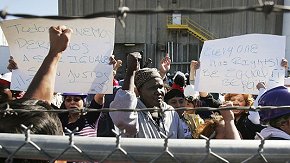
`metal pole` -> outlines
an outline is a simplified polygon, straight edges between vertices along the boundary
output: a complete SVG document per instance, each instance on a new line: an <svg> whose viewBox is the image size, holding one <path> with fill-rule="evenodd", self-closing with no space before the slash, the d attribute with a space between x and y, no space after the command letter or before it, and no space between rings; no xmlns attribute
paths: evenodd
<svg viewBox="0 0 290 163"><path fill-rule="evenodd" d="M210 140L210 151L230 162L241 162L254 155L258 152L259 146L262 142L259 140ZM75 145L85 154L96 161L101 160L123 161L128 159L122 155L118 154L111 155L109 159L105 157L116 149L116 138L112 138L96 137L92 138L75 136L73 140ZM164 139L154 139L132 138L123 138L119 141L120 145L132 158L138 162L149 162L160 156L160 154L164 152ZM206 140L202 139L169 139L167 145L169 150L178 161L185 162L198 162L204 158L209 154ZM70 144L68 136L31 135L30 140L52 157L56 157L66 149ZM290 141L278 140L266 140L264 146L263 155L267 160L269 162L285 162L290 160ZM6 150L12 153L25 142L25 136L18 134L10 134L0 133L0 144L2 148L0 148L0 157L8 157ZM15 154L13 158L46 159L50 159L44 155L30 145L26 145ZM86 160L80 152L75 150L68 150L58 159L65 160ZM172 162L172 158L166 156L157 162ZM217 158L212 156L208 156L206 162L215 162ZM262 162L263 160L255 158L254 162Z"/></svg>

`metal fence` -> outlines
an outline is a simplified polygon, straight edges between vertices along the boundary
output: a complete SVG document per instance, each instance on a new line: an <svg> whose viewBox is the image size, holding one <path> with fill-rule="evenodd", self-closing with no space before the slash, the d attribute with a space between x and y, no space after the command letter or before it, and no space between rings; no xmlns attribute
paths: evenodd
<svg viewBox="0 0 290 163"><path fill-rule="evenodd" d="M290 141L286 140L268 140L257 134L261 140L235 140L213 139L202 136L203 139L172 139L161 133L163 139L127 138L121 138L124 131L120 133L115 132L116 138L100 137L91 137L73 136L77 130L72 131L68 130L69 136L33 135L29 134L33 126L22 126L24 134L16 134L0 133L0 157L6 158L6 162L13 162L13 158L49 160L52 163L56 160L83 161L94 162L186 162L276 162L290 162ZM53 112L57 113L64 112L79 112L84 113L93 111L98 112L127 111L125 112L152 111L161 111L157 108L136 109L120 108L106 108L100 109L84 108L83 110L73 109L68 110L64 109L48 110L44 109L36 110L32 110L13 108L7 103L0 105L0 112L4 116L8 116L8 114L17 114L23 112ZM230 107L213 108L209 107L187 108L174 108L162 111L183 110L199 110L207 111L230 110L236 109L257 111L263 109L290 109L290 106L276 106L242 107L234 106ZM27 103L27 106L36 106Z"/></svg>
<svg viewBox="0 0 290 163"><path fill-rule="evenodd" d="M99 162L186 162L290 162L290 141L284 140L266 140L262 137L261 140L225 140L211 139L203 137L205 139L168 139L168 136L163 139L126 138L121 138L121 133L116 133L116 138L100 137L86 137L74 136L74 131L68 136L34 135L30 135L30 130L32 126L28 127L24 126L24 134L14 134L0 133L0 157L7 158L5 162L13 162L14 158L47 160L52 163L56 160Z"/></svg>
<svg viewBox="0 0 290 163"><path fill-rule="evenodd" d="M290 162L290 141L284 140L267 140L261 137L261 140L220 140L203 137L205 139L169 139L165 136L161 139L125 138L121 137L122 133L116 133L116 138L94 137L84 137L74 136L74 131L68 136L31 135L29 130L34 126L23 126L24 134L14 134L0 133L0 157L7 158L5 162L12 162L15 158L47 160L51 162L59 160L99 162ZM8 13L4 10L0 11L0 16L3 20L8 16L12 16L30 18L37 18L39 17L51 19L70 19L83 18L87 19L97 17L110 16L115 15L120 21L125 28L125 22L126 14L150 14L165 13L169 14L176 13L186 13L190 14L205 13L214 13L218 14L229 13L233 13L245 11L261 12L268 14L271 12L289 12L290 8L287 6L276 5L270 1L262 2L258 5L244 7L212 9L211 10L203 9L191 9L169 10L158 9L146 10L129 10L124 4L122 0L120 0L120 5L117 11L109 11L100 13L96 13L82 17L39 16L23 14L14 14ZM107 111L102 109L98 111Z"/></svg>
<svg viewBox="0 0 290 163"><path fill-rule="evenodd" d="M109 11L99 12L83 16L43 16L24 14L16 14L10 13L5 10L0 10L0 18L4 19L8 16L11 16L25 18L34 18L57 19L61 20L76 19L89 19L99 17L104 17L113 16L119 19L121 25L125 28L126 24L125 23L125 19L128 14L144 15L155 14L172 14L176 13L185 14L226 14L242 12L246 11L255 12L259 12L263 13L267 15L271 13L279 13L290 12L290 6L279 5L275 4L274 1L270 0L264 1L258 0L259 3L254 5L249 6L229 7L225 7L210 9L191 8L185 9L162 9L160 6L154 9L148 9L130 10L130 8L125 5L125 0L119 0L119 5L116 11Z"/></svg>

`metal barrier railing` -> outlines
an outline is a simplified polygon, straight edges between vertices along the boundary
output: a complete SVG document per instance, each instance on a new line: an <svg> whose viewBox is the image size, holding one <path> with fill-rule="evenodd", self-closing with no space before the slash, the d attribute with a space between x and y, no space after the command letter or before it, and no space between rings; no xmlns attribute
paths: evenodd
<svg viewBox="0 0 290 163"><path fill-rule="evenodd" d="M93 162L118 161L143 162L213 162L219 160L223 162L285 162L290 160L290 141L284 140L268 140L258 135L261 140L224 140L220 139L216 140L202 136L205 140L199 139L172 139L164 135L162 139L125 138L121 136L124 132L116 133L116 138L73 136L77 130L72 131L68 131L70 136L31 135L30 132L33 126L26 126L22 125L24 135L18 134L14 134L0 133L0 157L5 157L7 162L13 162L13 158L34 159L39 159L48 160L53 163L56 160L63 160L78 161L80 160ZM29 110L12 108L7 104L1 104L1 112L3 116L7 116L24 112L81 112L78 109L74 110ZM282 109L290 109L290 106L276 106L248 107L235 107L226 107L218 108L204 107L194 108L194 110L207 110L211 111L240 109L238 110L250 110L273 109L277 108ZM131 112L159 110L158 108L137 109L119 108L111 108L97 109L85 108L81 113L94 111L101 112L124 111ZM184 110L192 110L193 108L174 108L163 111Z"/></svg>
<svg viewBox="0 0 290 163"><path fill-rule="evenodd" d="M290 142L282 140L265 140L263 137L261 141L257 140L213 140L209 138L205 140L199 139L168 139L168 137L161 139L121 138L122 133L117 133L116 138L105 138L99 137L91 138L74 136L74 131L68 136L30 135L30 129L34 126L23 126L24 130L24 134L12 134L0 133L0 157L5 157L7 162L12 162L16 158L49 160L51 163L58 159L63 160L77 160L98 161L102 162L109 161L153 162L215 162L218 160L224 162L289 162L290 158L289 150L290 148ZM118 10L95 13L81 17L49 16L42 16L22 14L12 14L8 13L4 10L0 11L0 16L3 20L8 16L12 16L30 18L37 18L58 19L62 20L69 19L77 19L82 18L86 19L98 17L110 16L115 15L125 28L124 20L127 14L153 14L164 13L168 14L179 13L192 14L211 13L215 14L230 13L234 13L244 11L262 12L266 14L273 12L289 12L290 8L287 6L276 5L273 3L268 3L245 7L226 8L216 9L192 9L164 10L160 9L138 10L132 10L120 3ZM3 111L8 114L18 110L8 110L9 108ZM128 109L126 111L134 111ZM100 111L107 111L105 110L97 110Z"/></svg>
<svg viewBox="0 0 290 163"><path fill-rule="evenodd" d="M5 157L7 162L13 162L14 158L31 159L48 160L53 163L56 160L81 161L100 162L113 161L146 162L228 162L286 162L290 160L290 141L284 140L266 140L262 137L261 140L218 140L202 137L206 139L168 139L169 137L161 139L127 138L121 138L122 133L117 133L116 138L100 137L88 137L74 136L74 133L68 136L34 135L28 134L30 129L26 127L24 134L14 134L0 133L0 157Z"/></svg>

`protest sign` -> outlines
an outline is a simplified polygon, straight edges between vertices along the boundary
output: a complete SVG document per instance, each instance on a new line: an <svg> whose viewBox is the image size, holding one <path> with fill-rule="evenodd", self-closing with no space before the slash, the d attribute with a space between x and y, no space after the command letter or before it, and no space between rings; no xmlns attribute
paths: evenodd
<svg viewBox="0 0 290 163"><path fill-rule="evenodd" d="M12 79L11 88L17 90L26 90L49 50L49 28L52 26L65 25L73 30L73 32L69 46L63 54L58 66L56 78L55 91L58 92L73 92L96 93L112 93L112 84L113 78L112 69L112 65L109 65L109 58L113 51L114 46L115 26L115 18L96 18L94 19L55 20L43 19L23 19L9 20L1 22L1 26L8 42L10 53L18 65L19 69L13 72Z"/></svg>
<svg viewBox="0 0 290 163"><path fill-rule="evenodd" d="M208 92L225 93L242 93L257 94L258 92L256 86L258 82L265 82L267 89L273 88L273 87L284 84L285 69L281 65L281 61L285 56L286 36L281 36L261 34L247 34L249 35L237 36L228 38L206 41L203 46L200 57L200 69L198 69L196 79L195 86L196 90Z"/></svg>

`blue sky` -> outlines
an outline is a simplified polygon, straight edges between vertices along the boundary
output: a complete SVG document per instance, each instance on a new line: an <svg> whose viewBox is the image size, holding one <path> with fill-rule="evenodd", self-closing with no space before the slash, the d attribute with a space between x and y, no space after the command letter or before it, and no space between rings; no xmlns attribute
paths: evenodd
<svg viewBox="0 0 290 163"><path fill-rule="evenodd" d="M58 15L58 0L0 0L0 10L6 10L8 13L13 14L27 14L43 16L44 15ZM2 30L0 30L0 45L6 45L5 41L3 41L3 37ZM19 17L14 17L8 16L7 15L6 20L11 19L16 19ZM0 20L1 22L1 18Z"/></svg>
<svg viewBox="0 0 290 163"><path fill-rule="evenodd" d="M42 15L40 16L47 15L58 15L58 0L0 0L0 10L6 9L5 10L9 13L13 14L17 13L19 14L23 14ZM7 49L2 49L1 47L0 52L1 54L4 53L8 55L1 55L0 58L0 73L6 73L7 69L6 68L8 63L9 53ZM0 45L7 45L7 44L4 38L1 28L0 29ZM18 17L7 17L6 20L11 19L15 19Z"/></svg>
<svg viewBox="0 0 290 163"><path fill-rule="evenodd" d="M12 14L15 13L31 14L36 15L58 15L58 0L0 0L0 10L1 10L5 9L7 12ZM7 18L9 19L13 18L11 17Z"/></svg>

